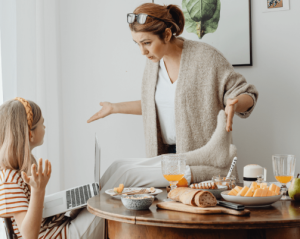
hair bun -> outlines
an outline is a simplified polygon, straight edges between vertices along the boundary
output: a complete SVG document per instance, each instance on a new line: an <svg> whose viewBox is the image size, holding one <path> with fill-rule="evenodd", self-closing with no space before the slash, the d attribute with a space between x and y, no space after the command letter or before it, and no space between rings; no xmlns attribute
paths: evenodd
<svg viewBox="0 0 300 239"><path fill-rule="evenodd" d="M171 4L167 6L167 10L168 9L170 14L171 14L173 19L177 26L172 26L171 29L175 36L179 36L183 31L185 23L185 19L182 10L176 5Z"/></svg>

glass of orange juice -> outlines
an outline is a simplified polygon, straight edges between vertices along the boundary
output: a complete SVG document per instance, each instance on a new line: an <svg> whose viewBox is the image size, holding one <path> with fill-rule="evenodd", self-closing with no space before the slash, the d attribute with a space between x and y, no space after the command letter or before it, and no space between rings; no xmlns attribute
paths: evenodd
<svg viewBox="0 0 300 239"><path fill-rule="evenodd" d="M296 160L295 156L293 155L276 154L272 156L273 170L274 175L277 181L281 183L282 185L281 187L281 191L283 195L281 199L281 200L285 200L290 199L287 195L287 189L286 184L291 181L294 176Z"/></svg>
<svg viewBox="0 0 300 239"><path fill-rule="evenodd" d="M165 179L169 181L172 191L175 187L176 189L176 184L184 177L186 164L186 158L185 154L163 154L162 157L161 163L162 173Z"/></svg>

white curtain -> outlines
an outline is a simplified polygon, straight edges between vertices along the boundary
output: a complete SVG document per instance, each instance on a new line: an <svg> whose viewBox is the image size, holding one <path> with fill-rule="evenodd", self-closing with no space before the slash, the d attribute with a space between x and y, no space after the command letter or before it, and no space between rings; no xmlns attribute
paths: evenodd
<svg viewBox="0 0 300 239"><path fill-rule="evenodd" d="M58 0L49 1L37 0L28 0L24 1L10 0L1 0L0 10L1 28L1 43L3 51L1 55L3 70L3 95L4 101L11 99L17 96L35 101L41 108L45 120L46 132L43 145L37 148L33 152L36 158L50 159L52 165L52 175L45 194L51 194L64 188L63 177L63 148L62 113L60 64L59 45L59 27Z"/></svg>

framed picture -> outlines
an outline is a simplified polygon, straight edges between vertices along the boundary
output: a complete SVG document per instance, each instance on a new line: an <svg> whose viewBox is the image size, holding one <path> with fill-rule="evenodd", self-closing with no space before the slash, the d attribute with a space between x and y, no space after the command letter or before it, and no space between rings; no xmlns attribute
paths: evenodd
<svg viewBox="0 0 300 239"><path fill-rule="evenodd" d="M272 12L276 11L289 10L289 0L264 0L263 2L262 0L263 7L263 11L266 12Z"/></svg>
<svg viewBox="0 0 300 239"><path fill-rule="evenodd" d="M205 42L213 46L223 53L223 54L233 66L252 66L252 54L251 19L251 0L169 0L154 0L154 3L167 5L171 4L178 5L184 13L185 19L185 28L182 37L192 40Z"/></svg>

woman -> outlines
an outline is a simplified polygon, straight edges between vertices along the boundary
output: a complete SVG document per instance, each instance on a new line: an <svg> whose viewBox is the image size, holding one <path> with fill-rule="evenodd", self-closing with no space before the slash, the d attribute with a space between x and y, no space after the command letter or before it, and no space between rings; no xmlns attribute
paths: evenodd
<svg viewBox="0 0 300 239"><path fill-rule="evenodd" d="M225 174L230 166L232 153L222 158L216 149L214 155L204 158L201 151L211 138L217 126L217 117L220 110L225 110L227 120L226 131L222 133L231 139L232 120L235 113L243 118L248 117L256 104L258 93L253 85L248 84L243 76L236 72L232 66L219 51L207 44L178 37L183 31L185 21L182 11L175 5L163 6L151 3L147 3L136 8L133 14L128 14L127 20L134 40L139 47L142 54L148 58L144 72L142 87L142 100L130 102L115 103L101 102L102 109L90 118L88 122L103 118L111 114L118 113L142 115L144 124L147 157L151 158L166 153L186 153L188 165L186 175L190 176L189 182L198 182L209 179L214 175ZM118 161L110 167L119 167L136 163L132 162L122 163ZM154 165L158 166L157 157ZM230 147L230 143L226 146Z"/></svg>

